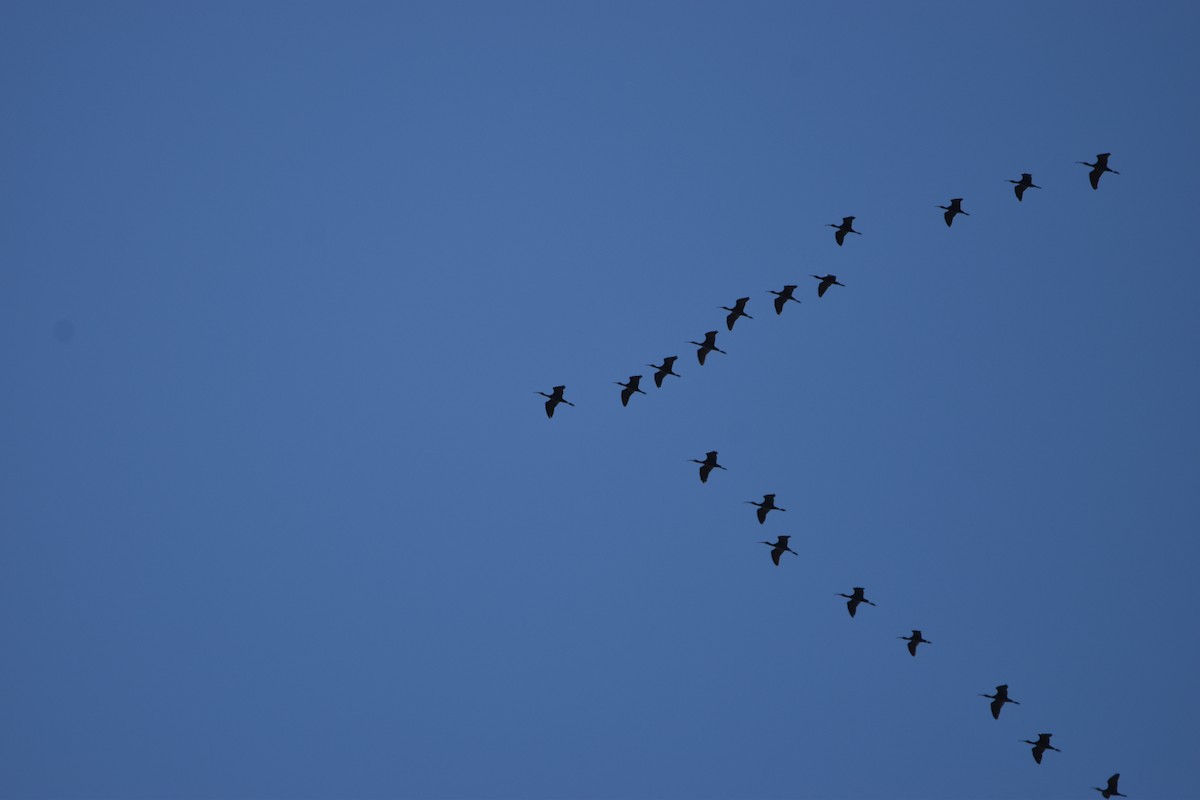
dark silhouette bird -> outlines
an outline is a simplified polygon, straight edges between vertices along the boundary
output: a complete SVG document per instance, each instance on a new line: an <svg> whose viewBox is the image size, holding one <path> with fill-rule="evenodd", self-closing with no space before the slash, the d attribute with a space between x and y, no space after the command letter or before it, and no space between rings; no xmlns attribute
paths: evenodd
<svg viewBox="0 0 1200 800"><path fill-rule="evenodd" d="M790 548L788 544L791 536L785 535L780 535L774 543L765 541L759 542L772 547L771 557L775 565L779 565L781 555L785 552L790 552L794 554L800 555Z"/></svg>
<svg viewBox="0 0 1200 800"><path fill-rule="evenodd" d="M1116 773L1109 777L1106 788L1102 789L1098 787L1091 787L1101 793L1103 798L1107 799L1113 797L1128 797L1118 791L1118 782L1120 777L1120 773Z"/></svg>
<svg viewBox="0 0 1200 800"><path fill-rule="evenodd" d="M552 418L556 407L560 403L564 403L570 406L574 407L573 403L564 399L563 394L565 390L565 386L556 386L552 388L552 393L548 394L543 392L536 392L534 393L549 398L545 404L546 413L548 418Z"/></svg>
<svg viewBox="0 0 1200 800"><path fill-rule="evenodd" d="M639 386L642 375L634 375L629 377L629 383L614 382L618 385L624 387L621 393L622 406L627 406L629 400L634 393L639 393L646 394Z"/></svg>
<svg viewBox="0 0 1200 800"><path fill-rule="evenodd" d="M1050 739L1053 734L1041 733L1037 741L1023 740L1025 743L1033 745L1032 752L1033 757L1036 763L1041 764L1044 752L1048 749L1057 752L1062 752L1058 748L1054 747L1050 744Z"/></svg>
<svg viewBox="0 0 1200 800"><path fill-rule="evenodd" d="M1120 173L1108 167L1108 159L1111 153L1102 153L1096 155L1096 163L1080 162L1076 162L1093 168L1089 174L1089 179L1093 189L1097 191L1100 178L1105 172L1110 172L1114 174L1120 174Z"/></svg>
<svg viewBox="0 0 1200 800"><path fill-rule="evenodd" d="M649 364L645 365L657 370L653 377L657 388L661 388L664 378L669 375L673 375L679 377L679 375L673 371L673 366L678 357L672 356L663 358L663 365L657 365Z"/></svg>
<svg viewBox="0 0 1200 800"><path fill-rule="evenodd" d="M852 594L848 595L843 593L838 593L838 596L848 598L847 607L851 618L855 617L857 608L860 603L864 603L873 606L877 605L866 599L864 595L864 587L853 587Z"/></svg>
<svg viewBox="0 0 1200 800"><path fill-rule="evenodd" d="M771 290L769 292L777 296L774 302L775 308L777 315L781 315L785 304L789 301L800 303L792 294L798 285L785 285L782 292Z"/></svg>
<svg viewBox="0 0 1200 800"><path fill-rule="evenodd" d="M786 511L786 510L775 505L775 494L765 494L761 503L753 501L745 501L746 503L754 505L758 507L756 511L757 517L760 524L764 524L768 513L773 510Z"/></svg>
<svg viewBox="0 0 1200 800"><path fill-rule="evenodd" d="M710 331L705 334L704 342L699 342L691 341L690 344L698 345L699 349L697 355L700 365L704 365L706 357L709 352L715 351L726 355L726 352L716 347L715 342L718 331Z"/></svg>
<svg viewBox="0 0 1200 800"><path fill-rule="evenodd" d="M900 639L906 640L909 642L907 646L908 650L912 656L916 657L917 646L921 643L932 643L928 640L923 638L921 631L913 629L911 637L897 637Z"/></svg>
<svg viewBox="0 0 1200 800"><path fill-rule="evenodd" d="M991 712L994 718L998 719L1002 708L1005 703L1021 704L1017 701L1013 700L1008 697L1008 685L1004 684L996 686L996 691L995 695L983 694L979 696L992 699L990 706Z"/></svg>
<svg viewBox="0 0 1200 800"><path fill-rule="evenodd" d="M711 472L714 468L727 469L717 463L718 451L709 451L703 461L694 459L689 460L695 463L701 464L699 471L700 479L702 483L706 483Z"/></svg>
<svg viewBox="0 0 1200 800"><path fill-rule="evenodd" d="M1014 191L1018 201L1022 201L1025 190L1029 188L1043 188L1032 183L1032 175L1028 173L1022 173L1020 182L1010 179L1006 181L1015 184Z"/></svg>
<svg viewBox="0 0 1200 800"><path fill-rule="evenodd" d="M939 206L937 207L945 210L944 218L945 222L949 228L952 224L953 219L957 214L970 215L961 209L962 198L955 198L950 201L950 206Z"/></svg>
<svg viewBox="0 0 1200 800"><path fill-rule="evenodd" d="M753 318L744 311L746 304L750 299L749 297L737 298L734 307L719 307L730 312L726 318L728 330L732 331L735 323L739 317Z"/></svg>
<svg viewBox="0 0 1200 800"><path fill-rule="evenodd" d="M818 296L822 297L830 286L835 285L846 286L837 281L837 276L829 274L830 275L822 276L813 275L813 277L821 281L821 283L818 287Z"/></svg>
<svg viewBox="0 0 1200 800"><path fill-rule="evenodd" d="M840 246L843 244L846 234L851 233L861 235L861 232L853 230L852 225L855 219L854 215L845 217L840 225L831 223L826 226L838 228L835 234L836 243Z"/></svg>

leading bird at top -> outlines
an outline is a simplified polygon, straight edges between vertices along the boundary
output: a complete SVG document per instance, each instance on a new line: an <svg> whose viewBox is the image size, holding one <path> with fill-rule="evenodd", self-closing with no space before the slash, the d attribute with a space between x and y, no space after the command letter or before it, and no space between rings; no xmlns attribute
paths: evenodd
<svg viewBox="0 0 1200 800"><path fill-rule="evenodd" d="M1120 174L1120 173L1108 167L1108 160L1110 153L1097 154L1095 163L1081 162L1075 162L1093 168L1089 174L1090 183L1093 189L1097 191L1100 178L1105 172L1110 172L1114 174Z"/></svg>

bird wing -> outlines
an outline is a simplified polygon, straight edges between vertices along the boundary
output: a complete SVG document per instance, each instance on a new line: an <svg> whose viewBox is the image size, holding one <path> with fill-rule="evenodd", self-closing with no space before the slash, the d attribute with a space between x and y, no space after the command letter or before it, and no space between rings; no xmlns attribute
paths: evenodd
<svg viewBox="0 0 1200 800"><path fill-rule="evenodd" d="M846 603L849 613L852 618L855 617L858 601L853 598Z"/></svg>
<svg viewBox="0 0 1200 800"><path fill-rule="evenodd" d="M821 284L818 287L818 296L822 297L832 283L823 280Z"/></svg>
<svg viewBox="0 0 1200 800"><path fill-rule="evenodd" d="M950 227L955 214L953 210L947 210L944 214L944 219L947 226Z"/></svg>
<svg viewBox="0 0 1200 800"><path fill-rule="evenodd" d="M907 646L909 651L911 655L915 657L918 643L919 642L915 639L909 641Z"/></svg>
<svg viewBox="0 0 1200 800"><path fill-rule="evenodd" d="M1018 200L1018 201L1022 201L1023 196L1026 186L1022 184L1018 184L1014 187L1014 191Z"/></svg>
<svg viewBox="0 0 1200 800"><path fill-rule="evenodd" d="M665 370L659 369L654 375L654 380L657 388L661 388L663 380L666 374Z"/></svg>
<svg viewBox="0 0 1200 800"><path fill-rule="evenodd" d="M786 302L786 300L782 295L775 297L774 304L777 315L782 313L783 308Z"/></svg>
<svg viewBox="0 0 1200 800"><path fill-rule="evenodd" d="M621 393L621 397L622 405L626 406L633 392L632 387L625 387Z"/></svg>
<svg viewBox="0 0 1200 800"><path fill-rule="evenodd" d="M771 552L771 556L774 563L777 567L780 563L780 558L784 550L778 547L774 547Z"/></svg>
<svg viewBox="0 0 1200 800"><path fill-rule="evenodd" d="M739 315L735 312L731 312L731 313L727 315L726 321L728 330L732 331L735 323Z"/></svg>
<svg viewBox="0 0 1200 800"><path fill-rule="evenodd" d="M994 719L998 719L1004 702L998 698L992 700L990 707Z"/></svg>
<svg viewBox="0 0 1200 800"><path fill-rule="evenodd" d="M710 464L703 464L699 469L700 479L702 483L707 482L708 477L713 468Z"/></svg>
<svg viewBox="0 0 1200 800"><path fill-rule="evenodd" d="M759 523L764 525L768 510L765 506L761 506L756 509L756 513Z"/></svg>
<svg viewBox="0 0 1200 800"><path fill-rule="evenodd" d="M1089 177L1091 185L1094 190L1098 190L1098 184L1103 171L1099 165L1089 173Z"/></svg>
<svg viewBox="0 0 1200 800"><path fill-rule="evenodd" d="M554 413L555 408L557 404L556 400L551 399L546 401L545 406L546 413L548 418L552 418Z"/></svg>
<svg viewBox="0 0 1200 800"><path fill-rule="evenodd" d="M838 245L840 246L843 244L846 234L846 230L838 229L835 233L835 238Z"/></svg>
<svg viewBox="0 0 1200 800"><path fill-rule="evenodd" d="M669 371L673 369L673 365L677 359L677 356L671 356L663 359L663 369Z"/></svg>
<svg viewBox="0 0 1200 800"><path fill-rule="evenodd" d="M708 350L705 346L701 346L698 350L697 355L699 363L702 367L704 365L706 357Z"/></svg>
<svg viewBox="0 0 1200 800"><path fill-rule="evenodd" d="M1044 752L1044 748L1039 745L1035 745L1032 750L1032 754L1034 759L1037 764L1042 764L1042 757Z"/></svg>

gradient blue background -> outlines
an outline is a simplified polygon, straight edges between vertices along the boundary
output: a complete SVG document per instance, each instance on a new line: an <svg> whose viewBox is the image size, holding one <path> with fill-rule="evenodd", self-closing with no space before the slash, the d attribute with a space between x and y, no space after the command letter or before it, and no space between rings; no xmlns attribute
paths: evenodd
<svg viewBox="0 0 1200 800"><path fill-rule="evenodd" d="M1131 798L1195 796L1200 405L1196 166L1199 13L1194 4L1070 3L7 3L0 13L0 794L7 798L1085 798L1115 770ZM672 353L683 376L621 408L615 382ZM700 370L687 341L721 325L724 350ZM535 392L561 382L577 405L547 420ZM1004 681L1020 703L994 722L979 694ZM1082 161L1103 150L1120 172L1091 191ZM713 448L728 468L702 487L688 461ZM745 502L768 491L788 510L759 527ZM1021 741L1045 730L1061 749L1037 768ZM800 553L775 569L759 540L783 533ZM746 294L752 316L728 335L718 307ZM766 290L797 282L802 303L775 317ZM849 619L838 593L858 584L879 604ZM826 224L850 213L863 233L838 249ZM1006 180L1025 170L1043 187L1018 205ZM917 626L934 642L911 659L896 638ZM948 231L936 206L960 195L968 212ZM810 274L830 271L846 283L818 302Z"/></svg>

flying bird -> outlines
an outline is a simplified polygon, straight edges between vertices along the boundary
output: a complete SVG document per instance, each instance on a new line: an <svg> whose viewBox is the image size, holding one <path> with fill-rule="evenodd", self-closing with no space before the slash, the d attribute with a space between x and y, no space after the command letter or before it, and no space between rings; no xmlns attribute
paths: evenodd
<svg viewBox="0 0 1200 800"><path fill-rule="evenodd" d="M1015 184L1014 189L1018 201L1022 200L1025 190L1029 188L1043 188L1032 183L1032 177L1030 173L1022 173L1020 182L1010 179L1006 181Z"/></svg>
<svg viewBox="0 0 1200 800"><path fill-rule="evenodd" d="M678 357L672 356L663 358L663 365L658 365L648 364L646 365L656 370L654 377L656 387L661 388L662 383L666 376L671 375L679 377L679 374L673 371L673 366Z"/></svg>
<svg viewBox="0 0 1200 800"><path fill-rule="evenodd" d="M1120 174L1120 173L1108 167L1108 159L1111 153L1102 153L1096 155L1096 163L1080 162L1076 162L1093 168L1089 174L1089 178L1091 185L1094 190L1098 189L1100 177L1106 172L1110 172L1114 174Z"/></svg>
<svg viewBox="0 0 1200 800"><path fill-rule="evenodd" d="M909 642L907 646L908 650L912 656L916 657L917 646L921 643L932 643L928 640L923 638L921 631L913 629L911 637L897 637L900 639L906 640Z"/></svg>
<svg viewBox="0 0 1200 800"><path fill-rule="evenodd" d="M700 365L704 365L706 357L709 352L714 351L724 354L727 354L722 350L717 348L715 342L718 331L710 331L705 334L704 342L698 342L692 341L688 343L699 346L697 357Z"/></svg>
<svg viewBox="0 0 1200 800"><path fill-rule="evenodd" d="M774 499L776 494L765 494L761 503L753 501L744 501L748 504L752 504L758 507L756 511L757 517L760 524L764 524L768 513L773 510L786 511L786 510L775 505Z"/></svg>
<svg viewBox="0 0 1200 800"><path fill-rule="evenodd" d="M703 461L694 459L689 459L694 463L702 464L699 470L700 479L702 483L706 483L711 472L714 468L727 469L717 463L718 451L709 451Z"/></svg>
<svg viewBox="0 0 1200 800"><path fill-rule="evenodd" d="M769 290L771 294L777 295L774 301L775 308L777 315L781 315L786 302L791 301L801 303L792 295L798 285L785 285L782 292Z"/></svg>
<svg viewBox="0 0 1200 800"><path fill-rule="evenodd" d="M1116 773L1109 777L1106 788L1102 789L1098 787L1091 787L1101 793L1102 797L1106 799L1113 797L1128 797L1118 791L1118 782L1120 777L1120 773Z"/></svg>
<svg viewBox="0 0 1200 800"><path fill-rule="evenodd" d="M853 230L852 225L855 219L854 215L845 217L840 225L832 223L826 225L826 226L838 228L835 234L836 243L840 246L843 244L846 234L851 233L861 235L861 232Z"/></svg>
<svg viewBox="0 0 1200 800"><path fill-rule="evenodd" d="M779 565L781 555L785 552L790 552L794 554L800 555L790 548L788 544L791 536L785 535L780 535L774 543L765 541L759 542L772 547L771 557L775 565Z"/></svg>
<svg viewBox="0 0 1200 800"><path fill-rule="evenodd" d="M939 206L937 207L945 210L944 218L945 222L949 228L952 224L953 219L957 214L970 215L961 209L962 198L955 198L950 200L950 206Z"/></svg>
<svg viewBox="0 0 1200 800"><path fill-rule="evenodd" d="M851 618L855 617L857 608L860 603L864 603L873 606L877 605L866 599L864 595L864 587L854 587L851 594L838 593L838 596L848 598L847 607Z"/></svg>
<svg viewBox="0 0 1200 800"><path fill-rule="evenodd" d="M624 387L620 395L623 406L627 406L629 400L634 393L639 393L646 394L639 386L642 375L634 375L629 377L629 383L614 382L618 385Z"/></svg>
<svg viewBox="0 0 1200 800"><path fill-rule="evenodd" d="M846 286L837 281L837 276L829 274L830 275L822 276L813 275L813 277L821 281L821 283L818 287L818 296L822 297L830 286L835 285Z"/></svg>
<svg viewBox="0 0 1200 800"><path fill-rule="evenodd" d="M1062 752L1058 748L1054 747L1050 744L1050 739L1053 734L1041 733L1037 741L1023 740L1024 743L1033 745L1032 754L1034 759L1037 764L1041 764L1044 752L1048 749L1057 752Z"/></svg>
<svg viewBox="0 0 1200 800"><path fill-rule="evenodd" d="M749 319L754 319L744 311L746 304L751 298L747 297L737 299L734 307L719 307L730 312L726 318L728 330L732 331L735 323L739 317L745 317Z"/></svg>
<svg viewBox="0 0 1200 800"><path fill-rule="evenodd" d="M565 386L554 386L551 395L543 392L534 392L537 394L549 398L545 404L546 413L548 418L552 418L556 407L560 403L564 403L570 406L574 407L573 403L564 399L563 394L565 390Z"/></svg>
<svg viewBox="0 0 1200 800"><path fill-rule="evenodd" d="M984 694L979 695L983 697L993 699L990 708L994 719L998 719L1002 708L1005 703L1021 704L1017 701L1013 700L1008 697L1008 684L997 685L994 695Z"/></svg>

